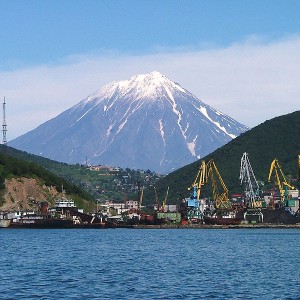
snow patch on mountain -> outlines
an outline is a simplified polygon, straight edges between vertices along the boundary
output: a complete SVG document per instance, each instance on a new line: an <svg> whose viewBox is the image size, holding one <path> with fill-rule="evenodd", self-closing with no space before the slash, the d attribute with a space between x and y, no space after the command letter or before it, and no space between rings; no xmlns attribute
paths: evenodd
<svg viewBox="0 0 300 300"><path fill-rule="evenodd" d="M199 109L199 110L208 120L214 124L221 130L233 139L237 137L238 136L227 132L228 131L224 128L226 127L221 126L219 122L213 121L209 116L207 112L207 111L206 107L201 106ZM218 112L218 115L220 115L222 114ZM230 124L229 125L230 127Z"/></svg>
<svg viewBox="0 0 300 300"><path fill-rule="evenodd" d="M192 155L192 156L196 156L195 148L196 146L196 142L198 135L196 135L196 136L193 140L192 142L188 143L187 144L190 151Z"/></svg>
<svg viewBox="0 0 300 300"><path fill-rule="evenodd" d="M164 128L162 119L159 119L160 135L161 133L162 140L164 145L166 145L165 136Z"/></svg>
<svg viewBox="0 0 300 300"><path fill-rule="evenodd" d="M70 126L72 126L76 123L78 122L88 114L92 109L93 108L90 109L84 113L81 117L79 117L73 125Z"/></svg>

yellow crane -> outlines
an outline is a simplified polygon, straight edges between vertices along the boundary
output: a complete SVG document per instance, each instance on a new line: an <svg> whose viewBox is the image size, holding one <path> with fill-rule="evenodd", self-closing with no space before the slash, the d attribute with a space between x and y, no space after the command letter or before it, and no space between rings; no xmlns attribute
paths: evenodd
<svg viewBox="0 0 300 300"><path fill-rule="evenodd" d="M158 212L159 208L159 205L157 191L155 185L154 187L155 196L155 200L154 209L156 209Z"/></svg>
<svg viewBox="0 0 300 300"><path fill-rule="evenodd" d="M188 190L193 190L192 194L190 196L187 200L186 202L187 206L187 215L189 220L196 219L201 219L203 215L203 205L201 205L202 201L200 201L201 190L203 185L207 182L206 164L204 160L202 161L195 179L191 187L188 188Z"/></svg>
<svg viewBox="0 0 300 300"><path fill-rule="evenodd" d="M144 187L143 186L140 194L139 203L139 210L141 210L142 206L143 195L144 191Z"/></svg>
<svg viewBox="0 0 300 300"><path fill-rule="evenodd" d="M162 203L162 206L161 211L164 212L165 210L165 208L168 196L169 191L169 187L168 186L167 191L165 197Z"/></svg>
<svg viewBox="0 0 300 300"><path fill-rule="evenodd" d="M189 188L189 191L192 187L193 191L193 198L198 200L200 199L201 191L202 186L207 182L207 179L206 164L204 160L201 163L199 170L195 179L193 183L191 188Z"/></svg>
<svg viewBox="0 0 300 300"><path fill-rule="evenodd" d="M228 190L223 180L215 163L213 159L211 159L207 164L206 168L207 172L206 179L210 179L212 187L213 199L214 200L216 209L227 209L231 208L231 204L228 197Z"/></svg>
<svg viewBox="0 0 300 300"><path fill-rule="evenodd" d="M217 214L223 214L227 210L233 208L228 198L228 190L213 159L212 159L207 163L203 160L200 165L199 170L195 179L192 185L189 189L193 189L193 193L187 200L187 213L188 219L199 219L204 217L204 203L200 199L202 188L210 182L212 191L212 196Z"/></svg>
<svg viewBox="0 0 300 300"><path fill-rule="evenodd" d="M271 182L272 175L274 171L274 175L275 183L277 185L280 193L281 201L287 200L288 196L288 188L293 189L294 189L294 186L290 185L287 181L282 169L278 161L278 159L274 159L271 164L268 178L268 182Z"/></svg>
<svg viewBox="0 0 300 300"><path fill-rule="evenodd" d="M300 182L300 155L298 155L298 179Z"/></svg>
<svg viewBox="0 0 300 300"><path fill-rule="evenodd" d="M213 159L212 159L207 163L203 160L201 163L199 170L192 186L190 189L193 188L193 194L192 200L196 202L200 199L201 191L202 187L210 181L212 188L213 199L215 203L215 207L218 209L230 208L231 204L228 198L228 190Z"/></svg>

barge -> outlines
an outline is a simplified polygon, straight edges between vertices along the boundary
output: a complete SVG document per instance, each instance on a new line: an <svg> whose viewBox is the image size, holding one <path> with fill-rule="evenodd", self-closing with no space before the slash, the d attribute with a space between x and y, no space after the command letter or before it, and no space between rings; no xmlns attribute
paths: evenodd
<svg viewBox="0 0 300 300"><path fill-rule="evenodd" d="M203 216L204 223L208 225L240 225L243 220L243 218L237 217L230 217L214 216L210 217L206 216Z"/></svg>

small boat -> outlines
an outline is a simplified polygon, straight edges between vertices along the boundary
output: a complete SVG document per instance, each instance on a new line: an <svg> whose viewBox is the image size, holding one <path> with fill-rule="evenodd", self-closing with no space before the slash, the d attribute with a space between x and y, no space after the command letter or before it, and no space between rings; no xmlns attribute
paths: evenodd
<svg viewBox="0 0 300 300"><path fill-rule="evenodd" d="M11 222L11 220L9 219L0 219L0 228L8 228Z"/></svg>

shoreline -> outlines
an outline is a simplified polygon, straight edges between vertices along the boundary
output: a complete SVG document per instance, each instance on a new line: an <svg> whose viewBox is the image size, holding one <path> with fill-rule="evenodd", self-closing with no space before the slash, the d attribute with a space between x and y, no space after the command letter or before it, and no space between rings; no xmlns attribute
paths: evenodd
<svg viewBox="0 0 300 300"><path fill-rule="evenodd" d="M187 225L175 224L153 225L143 225L141 224L137 225L133 225L129 228L136 229L263 229L270 228L275 229L273 228L280 229L300 229L300 223L294 224L276 224L267 223L263 224L250 224L228 225L218 225L196 224L191 224Z"/></svg>
<svg viewBox="0 0 300 300"><path fill-rule="evenodd" d="M131 225L125 225L105 226L101 225L100 227L95 224L86 224L70 226L66 226L60 227L61 226L51 227L46 226L38 227L16 226L0 227L0 229L121 229L119 228L128 229L300 229L300 223L292 224L284 224L262 223L257 224L235 224L227 225L213 224L215 225L209 224L172 224L150 225L141 224Z"/></svg>

